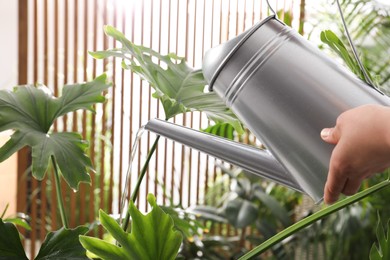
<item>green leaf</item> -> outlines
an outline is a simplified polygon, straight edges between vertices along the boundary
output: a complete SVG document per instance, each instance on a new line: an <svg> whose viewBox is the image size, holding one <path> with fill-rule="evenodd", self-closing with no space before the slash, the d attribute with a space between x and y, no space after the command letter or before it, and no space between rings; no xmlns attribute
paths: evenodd
<svg viewBox="0 0 390 260"><path fill-rule="evenodd" d="M27 230L31 230L31 228L29 224L27 223L25 219L19 218L8 218L4 219L4 222L11 223L17 226L19 226L25 228Z"/></svg>
<svg viewBox="0 0 390 260"><path fill-rule="evenodd" d="M292 11L287 11L283 9L279 9L281 10L277 11L277 16L278 14L279 19L283 18L283 22L287 25L291 27L292 25L293 16Z"/></svg>
<svg viewBox="0 0 390 260"><path fill-rule="evenodd" d="M208 220L213 222L222 223L226 223L228 222L226 218L221 214L219 209L215 207L211 206L203 205L196 205L198 206L191 207L186 209L186 213L187 212L194 215L198 218L202 220Z"/></svg>
<svg viewBox="0 0 390 260"><path fill-rule="evenodd" d="M148 194L148 202L154 208L147 215L143 215L135 206L131 201L130 206L130 214L132 218L131 230L130 234L122 230L120 226L116 221L101 210L99 216L103 226L118 242L120 246L114 245L98 239L85 236L80 236L80 242L86 249L104 259L146 259L144 260L173 259L176 257L182 241L182 236L179 231L175 231L173 221L169 215L165 213L161 208L157 206L154 195Z"/></svg>
<svg viewBox="0 0 390 260"><path fill-rule="evenodd" d="M337 35L330 30L325 30L321 32L320 37L322 42L326 44L339 55L350 69L350 70L361 78L363 78L363 75L356 61L355 61L353 56L349 52L346 48L342 41L337 37Z"/></svg>
<svg viewBox="0 0 390 260"><path fill-rule="evenodd" d="M59 230L54 232L50 232L46 237L35 260L42 260L57 259L61 260L84 259L89 259L86 255L86 250L82 246L79 241L79 235L83 235L87 233L89 229L84 226L80 226L74 229L68 229L62 228Z"/></svg>
<svg viewBox="0 0 390 260"><path fill-rule="evenodd" d="M2 219L0 217L0 259L9 260L16 259L14 260L19 260L28 259L26 255L20 240L19 233L16 228L14 224L10 223L4 223Z"/></svg>
<svg viewBox="0 0 390 260"><path fill-rule="evenodd" d="M229 139L230 140L234 140L234 133L235 129L233 128L231 124L225 123L216 123L218 124L211 125L206 128L207 129L202 129L202 131L208 133L212 134Z"/></svg>
<svg viewBox="0 0 390 260"><path fill-rule="evenodd" d="M80 182L90 182L90 178L88 172L92 167L91 161L85 152L88 145L81 137L78 133L51 133L51 127L57 118L70 112L80 109L92 110L93 105L106 99L100 94L110 86L106 82L106 76L102 75L91 82L83 84L66 85L63 89L63 93L61 97L54 97L50 91L44 86L35 87L31 85L25 86L17 86L14 91L0 90L0 132L8 129L15 130L9 141L0 148L0 162L5 160L23 147L28 146L32 148L32 173L35 178L39 180L43 179L48 168L50 156L54 156L61 172L66 181L72 189L77 190Z"/></svg>
<svg viewBox="0 0 390 260"><path fill-rule="evenodd" d="M153 97L158 98L162 103L165 113L165 117L168 119L178 114L193 111L200 111L205 112L210 119L217 123L228 123L232 125L238 133L243 133L242 125L234 114L228 109L220 98L213 92L205 92L205 87L207 83L204 78L201 70L195 70L187 65L184 58L179 57L174 54L163 55L143 46L136 45L129 41L123 34L113 27L106 25L105 30L107 35L122 43L122 48L117 48L103 51L93 52L91 54L94 58L103 59L101 58L115 57L122 58L122 68L129 69L136 73L143 79L149 82L155 91Z"/></svg>
<svg viewBox="0 0 390 260"><path fill-rule="evenodd" d="M187 239L192 239L196 234L196 236L200 236L201 234L201 230L205 230L206 229L204 225L199 221L191 217L187 213L187 211L180 208L175 208L168 206L160 206L162 210L172 218L175 228L181 232Z"/></svg>
<svg viewBox="0 0 390 260"><path fill-rule="evenodd" d="M304 228L325 217L346 207L386 187L390 185L390 180L385 180L373 186L354 195L339 201L331 206L326 207L294 224L285 229L269 239L260 245L256 247L239 259L245 260L246 259L250 259L264 252L291 235L296 233Z"/></svg>
<svg viewBox="0 0 390 260"><path fill-rule="evenodd" d="M226 204L225 208L225 212L226 218L230 221L228 222L232 224L236 227L239 228L243 228L251 224L256 220L258 215L258 211L257 206L253 203L247 200L240 198L236 198L236 199L228 201Z"/></svg>
<svg viewBox="0 0 390 260"><path fill-rule="evenodd" d="M290 225L291 223L291 219L290 221L289 215L286 209L280 205L280 204L275 198L259 189L254 190L254 196L262 202L263 202L266 207L271 211L273 216L280 220L282 224L286 227Z"/></svg>
<svg viewBox="0 0 390 260"><path fill-rule="evenodd" d="M378 219L376 233L378 243L377 245L374 243L371 248L370 253L370 260L379 260L390 259L390 241L389 237L390 231L390 219L387 223L387 232L385 235L385 231L381 222L381 220L379 214L378 215Z"/></svg>

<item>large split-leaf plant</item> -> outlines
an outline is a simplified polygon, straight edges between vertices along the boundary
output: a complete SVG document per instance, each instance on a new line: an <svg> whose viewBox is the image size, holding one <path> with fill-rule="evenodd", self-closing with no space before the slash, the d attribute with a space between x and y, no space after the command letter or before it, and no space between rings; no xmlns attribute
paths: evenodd
<svg viewBox="0 0 390 260"><path fill-rule="evenodd" d="M195 69L187 65L184 58L178 56L172 53L163 55L149 48L135 44L126 38L123 33L111 26L105 26L105 33L110 37L121 43L122 47L102 51L90 52L94 58L101 59L113 57L122 59L122 67L137 74L144 80L148 82L155 91L153 97L158 98L162 103L165 114L165 119L168 120L178 114L195 111L200 111L206 114L208 118L217 123L228 123L233 126L238 133L243 133L242 125L235 115L228 109L220 98L213 92L204 91L207 84L200 69ZM131 196L131 200L135 202L139 188L147 169L149 161L154 152L158 142L159 135L154 142L147 157L146 162L142 168L138 182ZM128 212L123 223L123 228L126 230L129 224L130 212Z"/></svg>
<svg viewBox="0 0 390 260"><path fill-rule="evenodd" d="M10 138L0 149L0 162L4 161L14 153L26 146L31 147L32 164L31 171L33 176L39 180L43 179L49 168L50 162L54 171L57 199L63 226L60 230L49 233L46 238L36 259L49 259L53 257L64 259L86 259L85 250L78 241L78 236L86 233L89 229L85 227L69 229L63 202L60 181L61 175L72 189L77 190L80 182L90 182L89 172L92 168L91 160L86 153L87 143L79 133L69 132L53 132L53 125L57 118L80 109L93 110L93 105L106 101L102 93L110 87L106 82L106 75L102 75L91 82L64 86L61 97L55 97L47 87L43 86L28 85L15 87L13 91L0 90L0 131L12 130L13 132ZM9 222L3 223L0 217L0 228L5 232L0 232L0 260L3 255L20 259L27 259L19 239L18 233L14 225Z"/></svg>
<svg viewBox="0 0 390 260"><path fill-rule="evenodd" d="M32 165L31 173L38 181L43 179L48 169L50 160L54 169L54 174L56 182L56 187L59 189L60 174L72 189L77 190L80 182L90 182L90 177L88 172L92 167L91 161L85 151L88 146L87 142L83 140L79 133L69 132L54 132L52 127L56 119L66 114L80 109L93 110L93 105L97 103L105 101L102 92L111 86L106 83L106 75L102 75L91 82L83 84L64 85L62 97L55 97L47 87L30 85L15 87L13 91L4 90L0 91L0 131L13 130L11 137L0 149L0 162L4 161L14 153L26 146L31 147ZM64 227L68 226L60 196L58 196L61 216ZM61 194L58 189L56 194Z"/></svg>

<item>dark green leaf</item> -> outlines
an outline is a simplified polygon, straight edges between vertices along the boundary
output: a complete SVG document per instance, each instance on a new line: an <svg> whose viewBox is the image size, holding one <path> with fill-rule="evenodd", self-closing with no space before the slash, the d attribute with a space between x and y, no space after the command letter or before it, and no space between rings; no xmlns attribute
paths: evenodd
<svg viewBox="0 0 390 260"><path fill-rule="evenodd" d="M284 207L283 208L276 199L270 195L258 189L257 188L254 192L254 196L262 202L271 212L273 216L280 220L285 227L291 225L291 220L288 213Z"/></svg>
<svg viewBox="0 0 390 260"><path fill-rule="evenodd" d="M163 55L143 46L136 45L129 41L121 32L110 26L106 26L105 31L107 35L122 43L122 48L119 48L91 53L93 57L98 58L118 57L122 59L122 68L129 69L136 73L143 79L149 82L155 91L153 97L158 98L162 103L165 113L165 117L168 119L178 114L193 111L200 111L205 112L210 119L217 123L223 122L231 124L239 134L243 132L241 124L234 114L226 107L221 99L213 92L205 92L204 89L207 84L203 76L202 71L193 69L186 64L185 59L173 54Z"/></svg>
<svg viewBox="0 0 390 260"><path fill-rule="evenodd" d="M89 229L83 226L80 226L74 229L68 229L62 228L59 230L54 232L50 232L46 237L35 260L42 260L57 259L62 260L73 259L77 260L80 259L89 259L86 256L86 250L82 246L79 241L79 236L87 233Z"/></svg>
<svg viewBox="0 0 390 260"><path fill-rule="evenodd" d="M22 245L20 240L19 233L16 228L14 224L10 223L4 223L2 219L0 217L0 259L9 260L19 260L28 259L25 253Z"/></svg>
<svg viewBox="0 0 390 260"><path fill-rule="evenodd" d="M225 206L225 212L226 218L230 221L228 222L232 224L236 227L239 228L243 228L251 224L255 221L258 216L258 211L257 206L253 203L247 200L240 198L236 198L236 199L228 201Z"/></svg>
<svg viewBox="0 0 390 260"><path fill-rule="evenodd" d="M205 220L210 220L216 222L223 223L227 223L227 219L221 215L218 208L210 206L204 205L197 205L197 206L189 208L185 211L191 214L193 214L198 218Z"/></svg>
<svg viewBox="0 0 390 260"><path fill-rule="evenodd" d="M106 99L100 94L110 86L106 82L106 76L102 75L91 82L83 84L66 85L63 89L63 93L61 97L57 98L45 87L25 86L16 87L13 92L5 90L0 90L0 131L11 129L15 131L8 142L0 148L0 162L5 160L14 153L25 146L30 146L32 149L32 170L33 176L39 180L43 179L48 168L51 155L55 158L59 168L64 178L71 188L77 190L80 182L90 182L89 171L92 167L91 161L85 152L88 145L81 137L78 133L51 133L50 129L56 119L61 116L73 111L80 109L92 110L92 106L97 103Z"/></svg>
<svg viewBox="0 0 390 260"><path fill-rule="evenodd" d="M175 259L182 241L182 237L179 231L173 230L174 226L173 220L161 208L157 206L154 196L149 193L148 198L149 204L153 207L152 211L145 216L136 208L132 202L130 204L130 214L132 218L131 233L129 234L122 230L117 222L102 211L100 211L100 220L103 226L118 242L121 246L120 247L91 237L81 236L80 241L85 248L95 254L104 259L143 259L147 260L170 259Z"/></svg>

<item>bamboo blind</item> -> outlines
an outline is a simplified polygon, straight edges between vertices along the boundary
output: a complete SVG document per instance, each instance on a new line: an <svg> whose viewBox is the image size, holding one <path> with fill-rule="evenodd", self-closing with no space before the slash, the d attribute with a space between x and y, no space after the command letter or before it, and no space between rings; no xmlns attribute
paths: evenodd
<svg viewBox="0 0 390 260"><path fill-rule="evenodd" d="M125 175L129 165L130 148L134 145L136 131L151 118L164 118L163 111L157 100L151 98L152 90L148 84L132 73L121 69L119 60L94 60L87 51L119 47L114 41L104 35L103 26L109 23L124 32L128 38L137 44L142 44L164 54L173 52L185 57L191 66L200 67L205 51L235 36L269 14L265 1L256 0L74 0L19 0L19 84L40 83L47 85L58 97L64 84L87 81L107 71L114 86L106 93L107 103L96 105L96 114L81 112L66 115L55 123L54 131L72 131L81 133L90 143L89 151L96 173L91 173L92 185L81 184L79 192L73 193L63 181L62 190L71 227L95 221L99 207L110 213L118 214L122 191L125 185ZM161 139L154 157L151 162L137 202L142 211L147 211L146 195L152 192L161 204L179 204L185 207L203 203L205 192L217 177L215 160L172 141ZM30 163L29 152L25 149L19 153L19 168L18 211L27 212L31 217L32 232L26 233L30 241L29 247L32 255L37 254L36 243L43 240L48 230L57 230L60 226L53 184L54 180L51 174L42 182L33 179L27 169ZM155 138L153 134L145 133L140 140L133 167L129 194L136 181L137 175ZM299 22L304 20L304 1L289 0L272 1L276 10L283 10L294 14L293 27L303 30ZM198 112L174 117L173 122L197 129L208 127L208 119Z"/></svg>

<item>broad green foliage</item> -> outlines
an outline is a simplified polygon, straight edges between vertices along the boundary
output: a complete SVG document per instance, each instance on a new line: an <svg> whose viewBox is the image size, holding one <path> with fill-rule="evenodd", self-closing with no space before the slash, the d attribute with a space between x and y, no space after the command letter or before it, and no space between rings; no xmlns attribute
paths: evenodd
<svg viewBox="0 0 390 260"><path fill-rule="evenodd" d="M376 244L374 243L371 248L370 253L370 260L379 260L390 259L390 241L389 237L390 231L390 219L387 223L387 233L385 233L379 214L378 215L378 220L376 232L378 243Z"/></svg>
<svg viewBox="0 0 390 260"><path fill-rule="evenodd" d="M0 162L5 160L14 153L26 146L32 147L32 173L35 178L39 180L43 179L48 168L50 157L54 157L64 178L71 188L76 190L80 182L90 182L88 171L92 166L90 159L85 153L88 144L84 141L78 133L55 133L51 132L51 127L57 118L73 111L80 109L93 110L92 106L97 103L105 101L105 98L100 94L105 90L111 86L106 83L106 76L102 75L91 82L83 84L66 85L63 89L63 93L61 97L54 97L52 93L44 86L35 87L31 85L25 86L18 86L12 92L4 90L0 91L0 131L11 129L15 130L10 139L5 145L0 148Z"/></svg>
<svg viewBox="0 0 390 260"><path fill-rule="evenodd" d="M121 229L120 225L116 221L101 210L99 216L103 227L116 239L120 246L118 246L96 238L84 236L80 236L80 242L87 250L104 259L124 259L122 260L133 259L155 260L162 259L175 259L182 241L182 236L179 231L174 230L174 223L170 216L165 213L161 208L157 206L155 197L149 193L148 198L149 204L153 207L152 211L145 215L140 212L131 201L129 210L132 219L131 228L131 233L127 233Z"/></svg>
<svg viewBox="0 0 390 260"><path fill-rule="evenodd" d="M63 228L57 231L49 233L43 243L35 260L61 259L66 260L76 260L88 259L86 256L86 251L81 245L77 237L86 234L89 228L81 226L74 229L67 229ZM25 252L20 239L19 233L14 224L6 222L4 223L0 217L0 259L17 259L19 260L28 259Z"/></svg>
<svg viewBox="0 0 390 260"><path fill-rule="evenodd" d="M166 120L178 114L193 111L201 111L206 113L209 118L217 123L222 122L226 122L232 125L239 133L243 132L241 124L234 114L227 108L219 97L213 92L205 92L206 83L201 70L195 70L187 65L184 58L179 57L174 54L163 55L143 46L139 46L126 39L124 35L113 27L106 25L105 30L107 35L122 43L122 48L113 49L102 51L92 52L91 55L95 58L101 59L111 57L122 58L122 68L129 69L136 73L145 80L154 88L155 92L153 96L161 101L165 112Z"/></svg>

